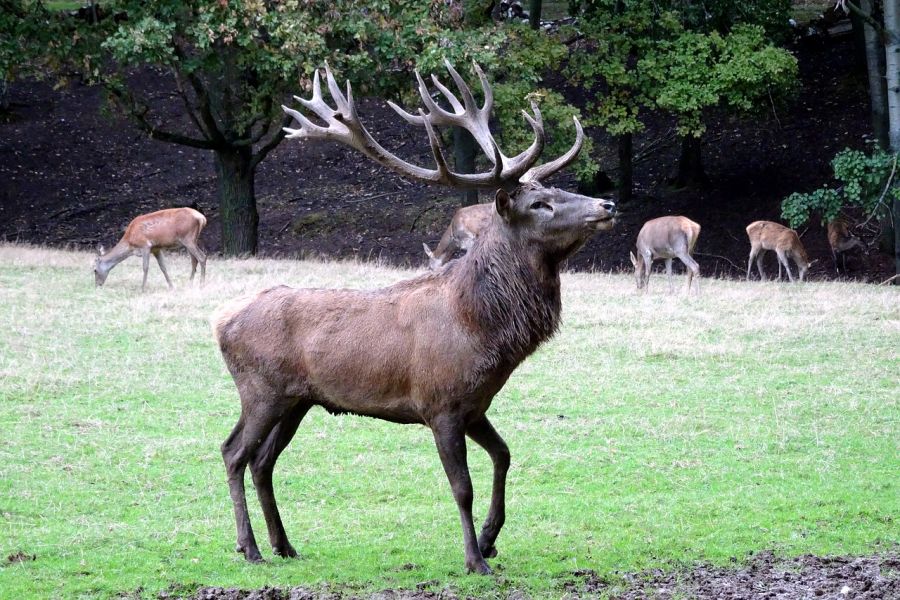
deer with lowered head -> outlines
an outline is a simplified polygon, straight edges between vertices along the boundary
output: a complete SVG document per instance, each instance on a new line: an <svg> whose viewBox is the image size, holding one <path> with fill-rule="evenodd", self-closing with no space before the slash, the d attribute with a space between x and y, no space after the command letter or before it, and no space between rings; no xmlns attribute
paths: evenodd
<svg viewBox="0 0 900 600"><path fill-rule="evenodd" d="M429 260L428 268L433 270L442 266L453 257L454 253L458 250L468 251L472 246L480 233L486 229L492 221L494 209L493 202L462 207L455 212L450 223L434 251L431 250L427 244L423 243L425 253Z"/></svg>
<svg viewBox="0 0 900 600"><path fill-rule="evenodd" d="M463 78L447 63L462 100L432 75L433 83L450 105L450 111L437 106L423 80L416 72L423 108L415 116L390 103L407 122L425 129L437 168L429 169L404 161L379 145L359 120L349 81L344 95L326 64L325 75L335 109L323 100L318 71L314 77L312 99L296 98L322 125L298 111L283 107L299 126L286 129L289 138L339 141L405 177L460 188L496 190L491 221L467 254L436 271L373 291L273 287L223 310L214 320L215 337L240 395L241 416L221 447L237 526L237 549L250 561L262 560L249 520L244 484L245 468L249 466L275 555L289 557L297 554L288 539L277 508L272 483L273 467L309 409L317 405L334 414L352 413L404 424L420 424L430 428L459 513L467 571L490 573L485 559L496 555L495 543L505 520L505 485L511 452L486 415L492 401L518 365L557 330L561 309L559 265L597 231L612 228L615 203L543 186L542 181L575 160L585 137L576 118L576 141L570 150L554 160L535 167L545 143L541 112L532 104L533 116L522 111L535 136L530 148L511 158L502 153L489 128L493 92L484 74L474 65L485 95L480 108ZM493 165L485 173L463 174L449 170L435 130L436 126L460 126L470 131ZM493 485L489 509L480 533L476 538L472 515L473 489L467 462L466 436L486 450L493 462Z"/></svg>
<svg viewBox="0 0 900 600"><path fill-rule="evenodd" d="M665 259L668 286L670 294L673 288L672 281L672 260L677 257L687 267L687 284L686 291L690 293L694 275L698 278L696 290L699 294L699 266L691 255L700 233L700 225L683 216L666 216L647 221L640 230L636 243L637 255L630 253L638 290L648 287L653 259Z"/></svg>
<svg viewBox="0 0 900 600"><path fill-rule="evenodd" d="M835 272L839 274L842 270L846 272L846 253L854 248L858 248L865 253L867 249L864 243L858 238L851 234L849 221L843 217L837 217L827 223L827 237L832 254ZM842 269L838 267L838 260L840 256Z"/></svg>
<svg viewBox="0 0 900 600"><path fill-rule="evenodd" d="M803 281L811 263L796 231L777 223L769 221L756 221L748 225L746 229L751 245L746 278L750 279L752 265L755 259L758 272L762 281L766 280L763 264L763 257L766 251L772 251L776 253L779 265L779 281L781 277L781 268L785 268L790 282L794 281L789 265L788 258L792 259L797 265L799 282Z"/></svg>
<svg viewBox="0 0 900 600"><path fill-rule="evenodd" d="M190 278L192 282L199 262L201 269L201 284L205 279L206 255L199 245L199 237L207 222L206 216L191 208L183 207L162 210L136 217L129 224L119 242L108 252L104 253L101 247L94 262L95 283L98 288L103 285L111 269L130 256L138 254L143 258L143 274L142 291L145 290L148 275L149 259L151 254L155 257L170 289L174 287L166 269L162 250L183 246L190 255L192 267Z"/></svg>

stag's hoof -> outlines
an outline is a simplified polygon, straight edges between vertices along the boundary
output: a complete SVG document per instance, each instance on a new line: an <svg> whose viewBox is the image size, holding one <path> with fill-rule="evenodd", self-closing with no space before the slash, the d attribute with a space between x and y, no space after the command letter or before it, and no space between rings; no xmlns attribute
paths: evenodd
<svg viewBox="0 0 900 600"><path fill-rule="evenodd" d="M273 546L272 548L275 555L285 558L295 558L299 555L289 542L285 542L285 544L281 546Z"/></svg>
<svg viewBox="0 0 900 600"><path fill-rule="evenodd" d="M251 547L246 548L239 544L238 544L235 549L236 552L244 554L245 559L249 562L255 563L259 563L264 562L260 552L258 549L259 548Z"/></svg>
<svg viewBox="0 0 900 600"><path fill-rule="evenodd" d="M474 573L482 575L488 575L492 574L492 571L485 561L483 559L479 561L474 563L467 563L467 571L470 573Z"/></svg>

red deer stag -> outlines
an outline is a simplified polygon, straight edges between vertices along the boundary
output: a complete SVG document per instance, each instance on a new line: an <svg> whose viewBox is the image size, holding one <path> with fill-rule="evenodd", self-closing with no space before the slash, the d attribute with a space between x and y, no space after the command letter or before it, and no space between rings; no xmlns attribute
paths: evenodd
<svg viewBox="0 0 900 600"><path fill-rule="evenodd" d="M691 255L700 233L700 225L683 216L665 216L647 221L640 230L636 243L637 255L630 253L630 258L635 270L635 275L638 291L648 287L653 260L660 258L665 259L668 286L671 294L672 288L672 260L678 257L687 269L687 292L690 293L694 275L698 278L696 290L699 294L699 266Z"/></svg>
<svg viewBox="0 0 900 600"><path fill-rule="evenodd" d="M485 415L493 399L518 365L557 330L561 306L559 265L596 231L612 228L615 203L544 187L540 182L573 161L582 146L584 134L576 118L576 141L569 151L549 163L533 167L543 149L544 131L540 111L533 105L534 116L524 113L534 133L534 142L523 153L509 158L501 152L488 127L493 93L482 71L474 66L484 91L484 104L480 109L461 76L446 63L462 97L462 103L433 75L434 82L453 110L439 108L417 72L420 95L427 109L414 116L391 104L408 122L425 127L437 169L426 169L401 160L378 144L359 121L349 82L345 96L326 65L327 84L336 110L323 101L318 71L314 77L312 98L297 100L322 121L321 125L284 106L300 127L287 130L290 138L339 141L404 176L457 188L496 189L492 221L467 254L442 269L374 291L271 288L224 311L215 320L214 329L225 362L237 385L242 414L222 447L237 527L237 549L250 561L262 560L248 516L244 484L245 467L249 465L275 555L296 557L278 513L271 480L275 463L311 406L321 406L333 414L352 413L404 424L422 424L430 428L461 517L466 569L480 573L491 572L484 558L496 555L495 542L505 519L505 481L510 462L509 449ZM449 170L434 127L457 125L470 131L494 164L486 173L462 175ZM489 452L494 470L491 502L480 536L476 538L472 514L473 490L466 458L466 435Z"/></svg>
<svg viewBox="0 0 900 600"><path fill-rule="evenodd" d="M810 265L806 251L797 234L794 230L777 223L769 221L756 221L748 225L746 229L751 245L746 278L750 279L752 265L755 259L761 280L765 281L766 277L763 267L763 258L765 251L775 251L779 265L779 281L781 278L781 268L785 268L790 282L794 281L788 262L789 257L797 264L799 281L803 281Z"/></svg>
<svg viewBox="0 0 900 600"><path fill-rule="evenodd" d="M831 249L835 271L837 273L846 272L846 257L845 253L855 248L860 248L862 252L866 253L866 247L864 243L850 233L850 224L844 217L838 217L827 223L827 238ZM839 256L841 260L841 268L839 268L838 260Z"/></svg>
<svg viewBox="0 0 900 600"><path fill-rule="evenodd" d="M490 224L493 217L494 207L493 203L488 203L463 207L458 209L453 216L450 224L445 231L438 245L432 253L428 245L423 243L423 248L429 260L428 268L432 270L439 268L451 259L457 250L469 251L477 238Z"/></svg>
<svg viewBox="0 0 900 600"><path fill-rule="evenodd" d="M143 273L142 292L146 286L150 254L155 257L170 289L174 286L166 270L161 250L182 246L186 249L191 258L192 268L190 278L193 282L198 262L201 268L201 283L205 282L206 255L198 243L200 235L207 222L206 216L191 208L172 208L138 216L129 223L121 240L109 252L103 253L102 247L94 262L95 283L98 288L103 285L111 269L131 255L141 254L143 262Z"/></svg>

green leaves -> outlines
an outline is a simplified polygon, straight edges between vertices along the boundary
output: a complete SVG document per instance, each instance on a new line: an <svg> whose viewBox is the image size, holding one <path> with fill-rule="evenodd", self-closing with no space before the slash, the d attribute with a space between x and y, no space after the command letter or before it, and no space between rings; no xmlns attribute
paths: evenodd
<svg viewBox="0 0 900 600"><path fill-rule="evenodd" d="M841 185L836 190L826 186L809 193L793 193L782 202L782 215L794 229L806 223L813 212L820 212L823 224L837 217L844 206L859 206L869 216L881 210L887 210L887 202L900 197L900 183L897 179L898 156L876 148L870 154L857 150L845 149L837 154L832 162L835 178Z"/></svg>

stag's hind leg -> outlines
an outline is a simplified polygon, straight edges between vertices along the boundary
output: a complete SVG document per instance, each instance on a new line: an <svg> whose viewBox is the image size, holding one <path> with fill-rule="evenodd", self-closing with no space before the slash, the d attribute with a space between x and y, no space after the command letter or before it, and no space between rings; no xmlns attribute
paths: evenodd
<svg viewBox="0 0 900 600"><path fill-rule="evenodd" d="M494 544L505 521L505 492L506 478L510 463L510 454L507 445L485 416L469 425L466 432L468 436L486 450L492 460L494 468L492 494L489 510L478 539L478 544L483 557L490 558L498 555Z"/></svg>
<svg viewBox="0 0 900 600"><path fill-rule="evenodd" d="M155 257L167 283L170 290L174 288L174 286L168 273L164 262L162 250L158 249L150 250Z"/></svg>
<svg viewBox="0 0 900 600"><path fill-rule="evenodd" d="M299 403L285 414L270 432L267 438L257 450L250 464L253 480L267 525L270 543L275 554L284 557L296 557L297 553L288 540L276 503L272 481L274 466L279 456L292 439L301 421L311 406L306 403Z"/></svg>

